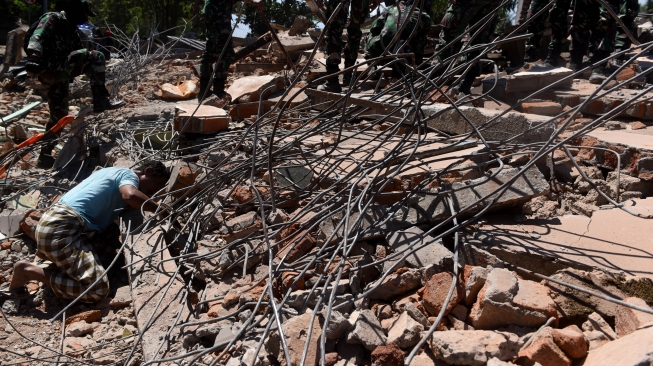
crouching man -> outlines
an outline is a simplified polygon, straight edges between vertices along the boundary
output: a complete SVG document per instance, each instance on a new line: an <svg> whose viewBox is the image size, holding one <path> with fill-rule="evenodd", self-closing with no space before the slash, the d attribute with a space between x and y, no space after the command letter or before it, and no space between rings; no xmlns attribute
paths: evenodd
<svg viewBox="0 0 653 366"><path fill-rule="evenodd" d="M170 176L166 168L161 162L147 162L135 170L124 168L104 168L94 173L67 193L44 213L36 228L37 247L39 254L54 263L56 270L45 269L27 262L16 262L9 290L18 291L31 280L37 280L50 286L58 298L74 299L79 296L104 274L105 270L89 239L93 234L104 231L118 216L122 210L128 206L154 212L158 206L148 198L164 187ZM96 302L109 295L109 279L105 276L80 299L85 302Z"/></svg>

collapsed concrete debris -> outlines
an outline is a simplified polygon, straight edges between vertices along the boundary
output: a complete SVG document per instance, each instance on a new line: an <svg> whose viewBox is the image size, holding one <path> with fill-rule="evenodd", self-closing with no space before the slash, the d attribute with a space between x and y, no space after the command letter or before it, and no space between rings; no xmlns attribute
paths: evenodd
<svg viewBox="0 0 653 366"><path fill-rule="evenodd" d="M291 30L279 33L280 45L263 36L233 68L227 84L231 102L208 97L201 106L191 100L171 102L158 93L160 84L196 79L198 41L185 41L195 49L177 56L161 52L114 64L114 85L129 103L125 110L81 117L87 97L73 98L71 112L80 115L54 148L62 160L51 172L36 168L36 151L11 152L12 145L42 131L48 116L39 84L3 85L0 114L8 115L3 164L7 164L0 215L0 284L10 281L16 261L39 262L34 230L43 211L97 168L107 166L131 167L151 156L164 161L172 173L166 189L155 197L172 210L158 217L126 212L113 232L97 237L107 250L111 295L95 305L59 300L45 284L29 283L35 296L26 301L4 300L0 322L0 359L4 363L137 364L312 365L636 365L652 363L653 281L650 229L653 215L653 150L647 92L633 79L647 68L633 68L617 78L607 94L575 78L570 69L522 68L516 72L489 73L478 78L474 91L490 95L472 100L452 93L456 75L443 74L436 89L423 72L410 72L397 79L391 67L361 65L354 74L358 79L344 95L313 89L325 72L306 20L298 18Z"/></svg>

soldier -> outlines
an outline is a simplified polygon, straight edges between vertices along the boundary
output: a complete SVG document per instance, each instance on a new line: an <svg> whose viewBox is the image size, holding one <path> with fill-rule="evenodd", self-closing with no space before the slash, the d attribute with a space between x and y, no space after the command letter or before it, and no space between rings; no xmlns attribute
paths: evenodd
<svg viewBox="0 0 653 366"><path fill-rule="evenodd" d="M540 49L543 33L546 27L546 23L548 19L548 11L546 11L536 18L532 19L534 15L541 11L549 2L548 0L533 0L530 4L526 19L531 21L530 22L527 29L527 33L533 35L526 42L526 48L524 61L529 63L539 60Z"/></svg>
<svg viewBox="0 0 653 366"><path fill-rule="evenodd" d="M200 71L200 85L198 97L199 100L210 95L210 87L209 83L215 65L215 72L212 93L222 99L229 97L224 89L226 80L228 75L228 70L232 62L235 54L231 41L232 25L232 9L237 0L206 0L203 10L203 15L206 25L206 48L201 58ZM246 3L252 5L261 13L264 9L264 4L263 0L245 0Z"/></svg>
<svg viewBox="0 0 653 366"><path fill-rule="evenodd" d="M452 46L448 47L456 38L463 34L467 26L479 23L484 17L493 12L501 2L500 0L450 0L450 5L441 22L442 28L440 36L440 42L437 48L439 60L443 60L458 52L461 42L459 41ZM481 68L479 64L475 63L467 73L459 88L459 92L466 94L471 94L471 86L476 77L480 75ZM478 35L473 40L472 45L487 43L494 30L496 24L496 20L491 20L489 24L485 24ZM476 51L463 56L467 59L471 59L477 57L480 51ZM472 32L476 33L480 28L477 28Z"/></svg>
<svg viewBox="0 0 653 366"><path fill-rule="evenodd" d="M362 36L361 26L369 14L370 9L373 10L378 6L380 0L326 0L326 17L330 18L341 1L343 5L328 29L325 38L327 58L326 61L326 67L327 75L331 75L340 71L341 53L343 53L343 47L342 34L347 22L348 10L351 4L351 10L349 13L349 24L347 27L347 43L344 47L344 64L345 68L353 66L357 60ZM337 77L327 78L326 84L318 88L339 94L342 90ZM352 72L347 72L343 77L343 84L348 85L352 76Z"/></svg>
<svg viewBox="0 0 653 366"><path fill-rule="evenodd" d="M588 47L591 43L593 51L593 56L589 62L595 63L607 57L615 50L616 36L616 21L603 6L594 0L576 0L576 4L573 17L571 30L572 42L570 50L571 61L570 68L577 70L581 68L583 56L587 53ZM590 77L589 82L596 84L600 84L611 74L609 66L609 61L594 68ZM619 13L619 0L606 0L606 3L613 9L615 13Z"/></svg>
<svg viewBox="0 0 653 366"><path fill-rule="evenodd" d="M396 35L398 30L406 16L406 12L412 8L412 0L407 3L401 2L397 5L388 7L388 11L379 16L372 24L370 31L365 40L365 58L368 59L380 56ZM427 35L430 28L431 20L430 16L416 7L410 16L409 23L404 29L399 40L395 45L401 46L406 40L410 39L402 51L389 50L393 53L414 53L415 61L415 65L420 65L423 60L423 55L427 40ZM393 67L393 74L400 77L404 69L399 69L398 65L394 62ZM430 1L426 0L421 4L423 9L430 9Z"/></svg>
<svg viewBox="0 0 653 366"><path fill-rule="evenodd" d="M633 36L637 36L637 26L634 19L638 16L640 5L637 0L625 0L621 6L619 16L621 20ZM632 43L631 39L626 35L624 30L619 27L620 32L617 38L617 47L623 50L629 49ZM619 57L620 62L626 60L626 56L625 54Z"/></svg>
<svg viewBox="0 0 653 366"><path fill-rule="evenodd" d="M105 84L105 60L103 54L97 51L90 51L83 48L77 26L88 21L88 16L96 16L95 12L91 8L90 3L85 0L64 0L59 4L60 12L50 12L43 15L30 29L26 37L25 51L29 55L26 59L26 71L33 77L38 77L39 81L48 88L50 118L46 126L46 130L54 126L57 121L68 114L68 104L69 84L74 77L85 74L89 77L93 99L93 111L98 112L118 108L125 104L124 101L111 102ZM39 158L39 167L50 168L54 162L51 152L55 145L53 141L48 141L42 147Z"/></svg>
<svg viewBox="0 0 653 366"><path fill-rule="evenodd" d="M553 6L549 16L549 20L551 25L552 35L551 40L549 44L547 57L544 62L552 66L558 66L560 56L563 46L567 39L569 30L568 27L568 13L573 0L558 0ZM580 68L580 64L576 65L573 65L574 60L572 58L572 69L575 67Z"/></svg>

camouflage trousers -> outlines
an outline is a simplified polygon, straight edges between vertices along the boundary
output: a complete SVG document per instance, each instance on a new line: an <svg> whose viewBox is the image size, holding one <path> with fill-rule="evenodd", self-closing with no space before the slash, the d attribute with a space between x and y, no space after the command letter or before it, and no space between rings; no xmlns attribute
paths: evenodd
<svg viewBox="0 0 653 366"><path fill-rule="evenodd" d="M94 251L86 234L87 230L84 221L75 210L62 203L55 203L44 214L37 226L36 231L37 247L39 252L57 267L50 276L51 288L57 297L69 299L73 299L79 296L101 277L98 283L80 299L85 302L96 302L101 300L109 294L109 280L107 276L102 277L105 271L98 256Z"/></svg>
<svg viewBox="0 0 653 366"><path fill-rule="evenodd" d="M549 14L548 10L544 12L539 16L534 19L534 16L548 5L549 1L547 0L533 0L530 4L529 9L527 14L527 18L530 22L527 29L527 33L533 35L527 40L526 47L527 51L531 49L539 50L542 40L543 33L547 26L547 22Z"/></svg>
<svg viewBox="0 0 653 366"><path fill-rule="evenodd" d="M223 1L213 0L206 0L203 12L204 19L206 24L206 47L204 52L201 57L200 74L200 78L210 78L213 71L213 66L219 59L220 61L216 66L215 79L226 79L229 68L233 61L235 54L230 36L232 32L232 13L234 1L230 0ZM224 54L220 57L224 49Z"/></svg>
<svg viewBox="0 0 653 366"><path fill-rule="evenodd" d="M594 53L609 54L615 50L616 34L617 24L607 11L594 0L576 0L576 4L572 21L572 26L570 31L572 38L571 51L586 53L590 44ZM620 0L606 0L606 2L618 15L620 6Z"/></svg>
<svg viewBox="0 0 653 366"><path fill-rule="evenodd" d="M326 17L330 18L341 1L343 5L340 10L335 16L334 20L326 31L325 40L327 57L326 64L327 73L331 74L339 71L339 66L341 62L341 53L343 54L346 68L354 65L357 58L361 43L362 35L361 27L369 13L369 0L326 0ZM345 46L341 38L347 22L347 14L351 4L351 11L349 11L349 23L346 28L347 30L347 42Z"/></svg>
<svg viewBox="0 0 653 366"><path fill-rule="evenodd" d="M619 16L621 20L628 29L633 36L637 36L637 26L635 23L635 19L638 15L640 8L639 2L636 0L625 0L621 5L620 9ZM616 46L623 50L630 48L632 42L629 37L625 33L625 31L619 26L619 31L616 42Z"/></svg>
<svg viewBox="0 0 653 366"><path fill-rule="evenodd" d="M104 56L101 52L82 49L72 52L64 62L59 66L51 66L39 74L39 81L43 84L48 87L48 102L50 118L46 126L46 130L50 128L62 118L68 114L69 90L69 84L75 77L85 74L89 77L91 86L105 86L105 60Z"/></svg>
<svg viewBox="0 0 653 366"><path fill-rule="evenodd" d="M406 12L411 9L402 2L397 6L393 6L389 7L387 12L378 17L371 26L370 32L367 36L364 42L365 48L365 58L368 59L380 56L396 35L403 22L406 17ZM389 50L393 53L399 53L412 52L415 56L415 64L418 65L422 63L427 40L427 35L430 28L431 18L425 13L420 13L419 9L415 9L411 15L409 20L401 35L400 40L395 45L400 46L409 40L402 50Z"/></svg>
<svg viewBox="0 0 653 366"><path fill-rule="evenodd" d="M458 52L461 46L460 40L451 46L450 46L455 39L465 32L468 25L473 25L478 23L486 16L494 11L501 2L500 0L459 0L454 4L450 5L441 22L442 28L440 36L440 41L437 50L441 52L438 57L443 60ZM497 22L493 21L485 26L472 42L472 44L480 44L488 42ZM468 54L468 57L474 57L479 54L476 52ZM472 32L474 33L478 32L478 27Z"/></svg>
<svg viewBox="0 0 653 366"><path fill-rule="evenodd" d="M568 13L572 4L572 0L558 0L553 6L550 13L549 18L551 25L552 34L551 41L549 45L549 50L556 51L561 50L564 43L566 42L569 31L568 24Z"/></svg>

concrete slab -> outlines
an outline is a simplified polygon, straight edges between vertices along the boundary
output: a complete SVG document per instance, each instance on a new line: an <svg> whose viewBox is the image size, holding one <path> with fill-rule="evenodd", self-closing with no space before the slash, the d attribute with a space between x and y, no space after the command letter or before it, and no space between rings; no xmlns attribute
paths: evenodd
<svg viewBox="0 0 653 366"><path fill-rule="evenodd" d="M594 100L581 110L581 112L594 115L601 115L611 111L615 108L627 101L632 101L641 90L629 89L621 89L608 94L601 98ZM599 87L584 80L575 80L570 89L554 91L556 101L563 106L575 107L583 102ZM641 97L619 115L622 116L646 120L653 120L653 93L647 93Z"/></svg>
<svg viewBox="0 0 653 366"><path fill-rule="evenodd" d="M492 125L483 131L483 135L487 140L496 141L503 141L524 133L525 134L513 141L519 143L541 142L548 140L554 130L548 124L529 131L539 125L550 120L549 117L526 113L510 112L494 121ZM429 126L449 134L457 135L469 133L474 130L460 114L448 104L434 103L433 105L423 106L422 111L428 119ZM501 113L500 111L468 106L461 106L460 111L476 126L483 125Z"/></svg>
<svg viewBox="0 0 653 366"><path fill-rule="evenodd" d="M569 215L550 220L529 220L519 223L513 222L511 215L492 216L488 218L488 223L481 228L479 234L487 235L482 242L472 242L502 259L545 274L552 274L559 269L570 265L579 269L600 268L613 272L623 272L629 275L638 275L653 279L653 238L650 233L652 227L650 220L633 216L619 209L597 210L591 218L583 216ZM646 215L653 215L653 196L646 199L629 200L625 204L628 209Z"/></svg>
<svg viewBox="0 0 653 366"><path fill-rule="evenodd" d="M572 70L562 67L550 67L534 64L528 64L532 69L508 75L502 76L499 78L497 87L502 89L507 93L534 91L548 87L552 84L559 81L572 74ZM492 75L483 80L484 88L484 92L486 87L490 89L494 84L495 77ZM571 87L573 80L571 78L557 85L556 88L566 88Z"/></svg>
<svg viewBox="0 0 653 366"><path fill-rule="evenodd" d="M609 131L601 128L591 132L587 135L602 141L608 142L613 144L617 144L629 146L639 150L640 149L649 150L653 151L653 127L649 127L645 129L632 131L630 130L611 130Z"/></svg>
<svg viewBox="0 0 653 366"><path fill-rule="evenodd" d="M144 361L149 361L155 358L159 359L176 355L176 352L165 345L159 348L167 333L179 316L177 325L191 321L191 316L189 311L190 305L184 302L186 292L184 281L177 272L177 267L168 250L163 230L157 229L151 232L143 234L132 246L125 249L124 254L127 263L133 263L148 256L149 259L140 261L129 268L129 274L131 294L139 332L142 336L141 343L144 355ZM134 214L132 218L131 228L138 227L139 223L143 219ZM180 337L178 328L174 328L170 335L170 339ZM139 235L134 235L134 241Z"/></svg>
<svg viewBox="0 0 653 366"><path fill-rule="evenodd" d="M258 102L262 96L263 100L273 93L284 88L283 78L271 75L263 75L261 76L249 76L240 78L234 81L233 83L226 91L231 97L234 102L246 103L247 102Z"/></svg>

